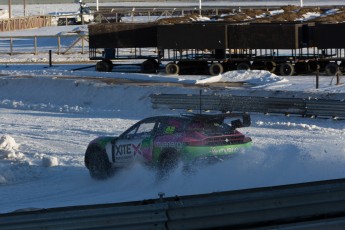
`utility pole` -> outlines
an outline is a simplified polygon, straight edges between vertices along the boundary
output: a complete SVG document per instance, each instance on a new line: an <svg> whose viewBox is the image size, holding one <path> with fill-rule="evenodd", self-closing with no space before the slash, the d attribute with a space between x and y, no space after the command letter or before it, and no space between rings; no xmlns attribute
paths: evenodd
<svg viewBox="0 0 345 230"><path fill-rule="evenodd" d="M199 13L201 16L202 12L202 0L199 0Z"/></svg>
<svg viewBox="0 0 345 230"><path fill-rule="evenodd" d="M10 12L12 12L11 7L11 0L8 0L8 7L9 11L8 9L9 17L10 19L12 17L12 13Z"/></svg>
<svg viewBox="0 0 345 230"><path fill-rule="evenodd" d="M26 0L24 0L23 4L24 6L24 18L26 15Z"/></svg>

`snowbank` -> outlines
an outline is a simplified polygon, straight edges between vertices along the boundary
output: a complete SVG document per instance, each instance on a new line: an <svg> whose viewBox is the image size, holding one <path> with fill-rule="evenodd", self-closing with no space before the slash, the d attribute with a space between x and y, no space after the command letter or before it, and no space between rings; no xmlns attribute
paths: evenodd
<svg viewBox="0 0 345 230"><path fill-rule="evenodd" d="M21 177L21 175L16 173L20 172L16 170L11 166L13 166L12 162L20 161L24 156L22 153L18 152L19 145L16 142L13 137L12 137L8 135L4 135L0 137L0 185L9 183L9 181L14 181Z"/></svg>
<svg viewBox="0 0 345 230"><path fill-rule="evenodd" d="M57 157L47 156L43 156L42 161L42 166L45 167L49 167L58 166L59 164L58 158Z"/></svg>
<svg viewBox="0 0 345 230"><path fill-rule="evenodd" d="M27 156L21 152L19 150L20 145L16 143L15 139L9 135L4 135L0 137L0 185L11 184L31 180L39 175L44 168L52 167L59 165L59 161L57 157L49 155L39 154L36 153L31 156Z"/></svg>
<svg viewBox="0 0 345 230"><path fill-rule="evenodd" d="M199 80L196 81L196 84L203 84L219 82L245 82L254 85L264 85L282 81L288 81L284 78L276 75L267 71L257 70L239 70L237 71L232 71L226 72L221 75L211 77Z"/></svg>
<svg viewBox="0 0 345 230"><path fill-rule="evenodd" d="M12 137L8 135L3 135L5 136L1 136L0 141L0 160L3 159L16 158L20 156L20 153L17 152L19 147L19 146Z"/></svg>

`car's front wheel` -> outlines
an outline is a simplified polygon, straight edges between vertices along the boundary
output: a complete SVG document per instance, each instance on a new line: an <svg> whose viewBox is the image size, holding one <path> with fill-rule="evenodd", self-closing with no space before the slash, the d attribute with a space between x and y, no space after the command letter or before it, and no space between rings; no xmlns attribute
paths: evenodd
<svg viewBox="0 0 345 230"><path fill-rule="evenodd" d="M89 170L89 172L92 178L96 179L101 180L105 179L112 175L112 172L111 165L105 151L96 146L89 146L86 151L85 158L85 162L86 166Z"/></svg>

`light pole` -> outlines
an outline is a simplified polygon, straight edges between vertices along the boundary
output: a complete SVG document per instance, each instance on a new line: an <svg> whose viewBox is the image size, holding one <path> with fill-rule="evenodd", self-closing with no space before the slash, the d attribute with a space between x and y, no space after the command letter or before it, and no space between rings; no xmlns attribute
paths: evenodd
<svg viewBox="0 0 345 230"><path fill-rule="evenodd" d="M26 0L24 0L23 4L24 8L24 18L26 15Z"/></svg>
<svg viewBox="0 0 345 230"><path fill-rule="evenodd" d="M201 1L203 0L199 0L199 13L201 16L202 12L201 14L202 8L202 2Z"/></svg>
<svg viewBox="0 0 345 230"><path fill-rule="evenodd" d="M9 13L9 18L13 17L12 16L12 14L11 11L12 13L11 6L11 0L8 0L8 7L9 11L8 9Z"/></svg>

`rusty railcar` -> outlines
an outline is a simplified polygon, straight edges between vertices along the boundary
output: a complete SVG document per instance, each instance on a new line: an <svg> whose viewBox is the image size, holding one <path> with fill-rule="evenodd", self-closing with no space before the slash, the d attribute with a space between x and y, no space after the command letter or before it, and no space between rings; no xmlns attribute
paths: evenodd
<svg viewBox="0 0 345 230"><path fill-rule="evenodd" d="M220 23L198 22L196 23L187 23L168 25L162 25L158 26L157 33L158 48L163 55L160 58L161 61L167 61L168 63L165 68L165 71L169 74L177 74L181 73L192 74L206 74L210 73L213 75L223 71L223 65L218 62L226 62L226 56L225 52L228 46L227 41L227 23Z"/></svg>
<svg viewBox="0 0 345 230"><path fill-rule="evenodd" d="M100 60L95 68L100 71L111 71L114 60L134 59L140 62L142 72L149 73L155 73L163 67L168 74L207 74L216 75L229 70L236 70L255 69L266 70L285 76L297 73L307 73L320 68L330 75L334 75L344 64L345 24L285 23L242 23L216 22L212 21L162 25L154 23L120 23L89 25L90 45L90 60Z"/></svg>
<svg viewBox="0 0 345 230"><path fill-rule="evenodd" d="M158 66L156 52L150 54L141 52L143 48L150 48L155 51L157 46L157 25L153 23L102 23L100 24L89 25L89 36L90 60L102 60L96 64L96 70L101 71L106 71L108 72L112 70L113 64L111 60L128 59L143 59L148 61L142 63L143 68L146 72L150 72ZM98 49L102 49L101 55L98 54Z"/></svg>

